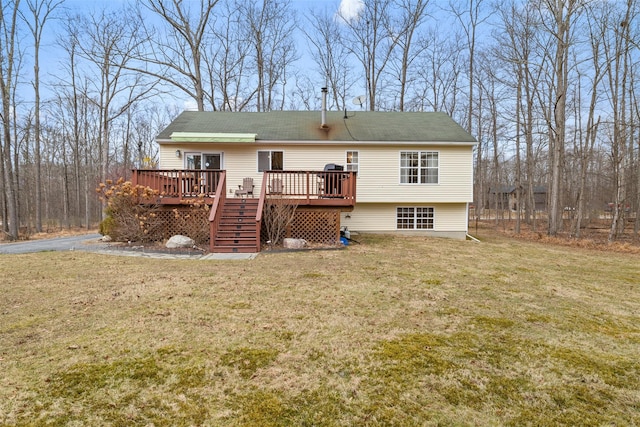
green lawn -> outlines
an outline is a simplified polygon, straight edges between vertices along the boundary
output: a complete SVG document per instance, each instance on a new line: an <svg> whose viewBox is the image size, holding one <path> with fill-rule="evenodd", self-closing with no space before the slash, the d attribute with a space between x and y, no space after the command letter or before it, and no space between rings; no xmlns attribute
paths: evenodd
<svg viewBox="0 0 640 427"><path fill-rule="evenodd" d="M263 254L251 261L172 261L69 252L0 256L0 425L224 426L467 425L640 425L640 256L554 246L483 236L481 243L437 239L360 236L361 242L346 249Z"/></svg>

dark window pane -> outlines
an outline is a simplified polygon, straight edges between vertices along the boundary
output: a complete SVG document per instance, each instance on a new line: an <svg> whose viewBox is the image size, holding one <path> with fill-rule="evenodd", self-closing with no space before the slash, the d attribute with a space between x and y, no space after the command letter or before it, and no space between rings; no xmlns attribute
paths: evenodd
<svg viewBox="0 0 640 427"><path fill-rule="evenodd" d="M271 170L284 170L283 165L283 152L281 151L274 151L272 152L271 153Z"/></svg>

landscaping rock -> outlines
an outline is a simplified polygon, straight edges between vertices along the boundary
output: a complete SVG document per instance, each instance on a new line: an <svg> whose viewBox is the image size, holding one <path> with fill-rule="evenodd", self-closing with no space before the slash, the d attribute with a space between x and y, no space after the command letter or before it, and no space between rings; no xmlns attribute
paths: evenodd
<svg viewBox="0 0 640 427"><path fill-rule="evenodd" d="M106 235L102 236L99 240L103 242L111 242L112 240L112 239L109 235Z"/></svg>
<svg viewBox="0 0 640 427"><path fill-rule="evenodd" d="M167 241L166 246L168 248L190 248L195 245L195 241L187 236L179 235L174 235Z"/></svg>
<svg viewBox="0 0 640 427"><path fill-rule="evenodd" d="M303 239L285 238L283 241L283 247L289 249L300 249L304 248L307 244L307 241Z"/></svg>

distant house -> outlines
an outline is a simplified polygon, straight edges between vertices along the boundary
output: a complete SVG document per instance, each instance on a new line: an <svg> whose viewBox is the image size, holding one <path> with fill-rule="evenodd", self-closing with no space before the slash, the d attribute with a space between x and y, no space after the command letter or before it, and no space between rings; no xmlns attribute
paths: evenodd
<svg viewBox="0 0 640 427"><path fill-rule="evenodd" d="M473 196L473 150L476 140L444 113L366 112L310 112L306 111L272 112L187 112L180 115L156 137L159 147L159 170L133 172L136 181L159 189L163 193L162 203L177 205L186 198L202 193L217 211L235 203L255 203L261 220L261 210L270 198L285 198L295 203L301 218L291 231L292 237L306 238L322 229L331 239L339 235L340 227L348 227L350 231L413 233L464 239L467 232L468 206ZM255 185L249 198L242 192L235 198L236 191L250 177ZM211 248L215 251L217 230L211 227Z"/></svg>
<svg viewBox="0 0 640 427"><path fill-rule="evenodd" d="M489 188L489 197L486 203L486 208L491 209L498 207L498 209L508 209L512 211L517 211L517 195L516 186L503 185ZM547 190L546 186L533 186L535 206L535 211L545 211L547 208ZM521 198L523 203L522 210L526 208L527 199L526 197L527 185L520 186Z"/></svg>

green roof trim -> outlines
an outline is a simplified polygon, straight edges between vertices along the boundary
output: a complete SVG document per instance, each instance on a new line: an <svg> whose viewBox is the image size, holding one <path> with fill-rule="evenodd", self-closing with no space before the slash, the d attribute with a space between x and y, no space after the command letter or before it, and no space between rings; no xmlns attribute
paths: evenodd
<svg viewBox="0 0 640 427"><path fill-rule="evenodd" d="M171 133L170 138L172 141L179 142L255 142L257 134L248 133L229 133L207 132L180 132L176 131Z"/></svg>
<svg viewBox="0 0 640 427"><path fill-rule="evenodd" d="M326 111L326 128L321 128L321 111L226 112L209 112L185 111L178 116L157 137L158 143L185 142L224 142L241 141L237 139L224 139L222 135L230 135L236 137L250 137L256 143L301 143L306 144L359 143L387 144L418 143L456 145L475 145L477 140L445 113L441 112L379 112L357 111Z"/></svg>

